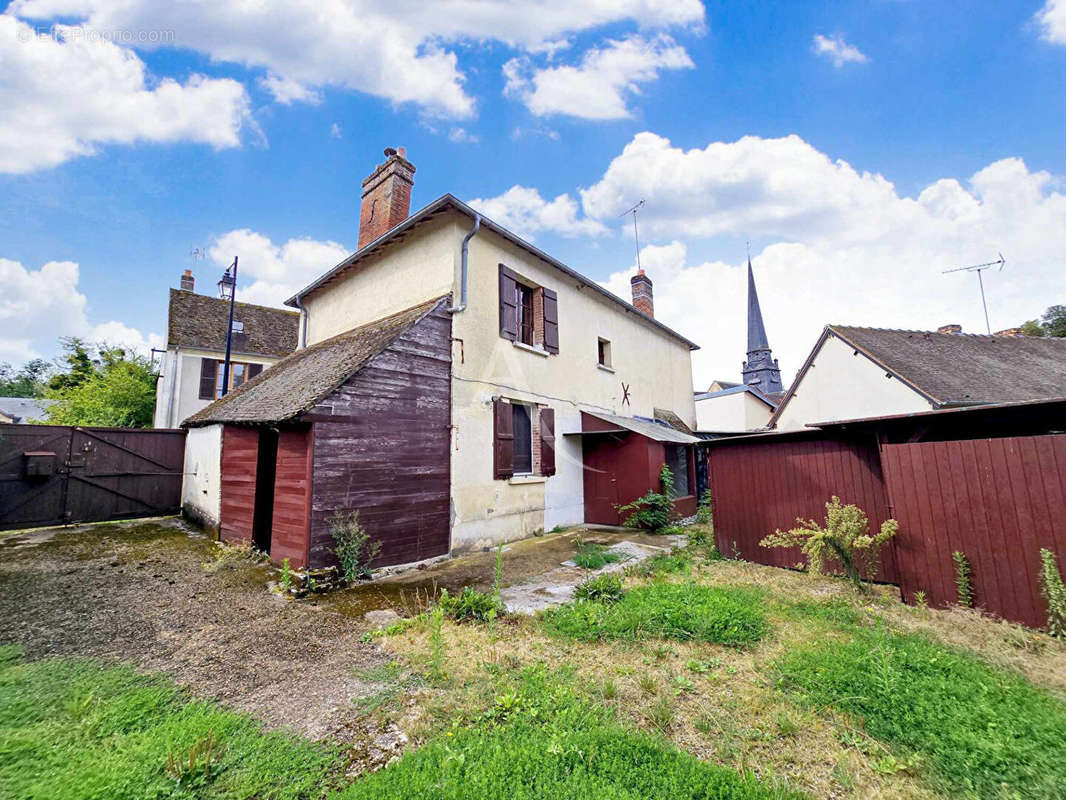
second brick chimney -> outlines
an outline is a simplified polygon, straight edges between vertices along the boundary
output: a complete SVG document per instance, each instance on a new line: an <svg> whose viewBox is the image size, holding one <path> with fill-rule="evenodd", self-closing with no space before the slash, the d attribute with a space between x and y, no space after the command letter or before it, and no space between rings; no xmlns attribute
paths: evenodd
<svg viewBox="0 0 1066 800"><path fill-rule="evenodd" d="M386 159L363 181L358 244L358 250L381 236L406 219L409 215L415 167L406 158L405 148L386 148L384 152Z"/></svg>
<svg viewBox="0 0 1066 800"><path fill-rule="evenodd" d="M195 281L190 269L185 269L180 280L180 287L182 291L194 292Z"/></svg>
<svg viewBox="0 0 1066 800"><path fill-rule="evenodd" d="M937 330L938 334L959 335L962 333L962 326L958 324L949 324L940 326Z"/></svg>
<svg viewBox="0 0 1066 800"><path fill-rule="evenodd" d="M654 317L653 294L653 285L651 280L645 273L643 269L638 269L637 273L631 278L632 301L632 305L640 311L650 316Z"/></svg>

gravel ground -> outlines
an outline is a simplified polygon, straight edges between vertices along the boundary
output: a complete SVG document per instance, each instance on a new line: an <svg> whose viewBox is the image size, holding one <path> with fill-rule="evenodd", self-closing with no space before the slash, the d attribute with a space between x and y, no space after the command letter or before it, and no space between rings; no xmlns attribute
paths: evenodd
<svg viewBox="0 0 1066 800"><path fill-rule="evenodd" d="M0 641L21 644L29 658L62 655L95 657L104 661L132 663L143 669L163 671L197 694L252 713L271 727L287 727L315 739L328 738L365 754L370 767L403 737L395 730L368 730L353 706L352 699L380 691L380 685L360 680L355 674L381 665L389 659L374 646L359 640L369 627L360 614L349 616L311 601L295 603L267 593L268 568L241 555L220 556L225 550L183 526L178 520L169 519L144 523L94 525L0 535Z"/></svg>

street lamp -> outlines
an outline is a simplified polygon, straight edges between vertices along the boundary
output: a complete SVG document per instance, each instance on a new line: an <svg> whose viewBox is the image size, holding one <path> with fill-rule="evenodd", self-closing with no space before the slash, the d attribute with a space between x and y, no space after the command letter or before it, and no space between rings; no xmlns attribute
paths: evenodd
<svg viewBox="0 0 1066 800"><path fill-rule="evenodd" d="M229 299L229 315L226 336L226 348L221 391L221 396L225 396L228 392L229 387L231 350L238 262L238 257L237 256L218 282L219 294L220 299Z"/></svg>

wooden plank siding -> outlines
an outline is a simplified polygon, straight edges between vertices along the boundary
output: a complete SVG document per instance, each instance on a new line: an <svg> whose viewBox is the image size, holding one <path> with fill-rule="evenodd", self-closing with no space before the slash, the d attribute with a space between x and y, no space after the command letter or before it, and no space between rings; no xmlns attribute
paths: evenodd
<svg viewBox="0 0 1066 800"><path fill-rule="evenodd" d="M963 551L971 565L975 604L992 613L1036 628L1046 625L1046 606L1039 590L1039 551L1043 546L1058 554L1060 568L1066 564L1066 434L884 445L882 455L888 488L902 530L897 542L902 594L909 601L921 590L931 605L944 606L957 602L952 551Z"/></svg>
<svg viewBox="0 0 1066 800"><path fill-rule="evenodd" d="M259 438L258 429L225 424L223 429L221 463L220 537L223 541L235 543L252 542Z"/></svg>
<svg viewBox="0 0 1066 800"><path fill-rule="evenodd" d="M336 563L327 520L337 510L358 510L363 527L383 545L374 566L406 563L448 553L450 533L450 488L451 318L441 306L417 323L305 415L312 422L312 475L310 563L315 568Z"/></svg>
<svg viewBox="0 0 1066 800"><path fill-rule="evenodd" d="M293 567L306 567L308 552L311 497L311 452L312 436L309 428L290 430L279 430L270 557L273 562L280 563L287 557Z"/></svg>
<svg viewBox="0 0 1066 800"><path fill-rule="evenodd" d="M779 441L752 441L723 444L708 448L708 465L713 506L716 543L723 554L777 567L795 567L806 559L798 548L763 548L758 543L774 530L794 528L797 518L824 520L826 502L836 494L844 504L856 504L868 515L871 530L877 530L883 521L891 516L877 448L872 436L863 441L828 435ZM882 552L880 565L874 579L897 584L899 575L892 547L886 547Z"/></svg>

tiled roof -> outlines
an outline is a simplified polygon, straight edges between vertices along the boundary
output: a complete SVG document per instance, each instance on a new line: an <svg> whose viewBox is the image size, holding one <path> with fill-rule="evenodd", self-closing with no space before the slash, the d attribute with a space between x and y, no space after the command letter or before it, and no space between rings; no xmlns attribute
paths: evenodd
<svg viewBox="0 0 1066 800"><path fill-rule="evenodd" d="M946 334L932 332L840 326L830 326L829 330L941 405L955 405L1008 402L1066 396L1066 339L1005 336Z"/></svg>
<svg viewBox="0 0 1066 800"><path fill-rule="evenodd" d="M298 351L278 362L254 378L190 417L182 425L193 427L221 423L266 424L291 419L308 410L360 370L367 362L437 307L445 298L436 299L338 335Z"/></svg>
<svg viewBox="0 0 1066 800"><path fill-rule="evenodd" d="M178 289L170 289L167 347L198 348L221 352L225 350L229 311L229 301ZM235 333L231 349L235 353L280 357L285 356L295 351L298 341L299 313L291 311L238 302L235 307L234 320L243 324L243 333Z"/></svg>

